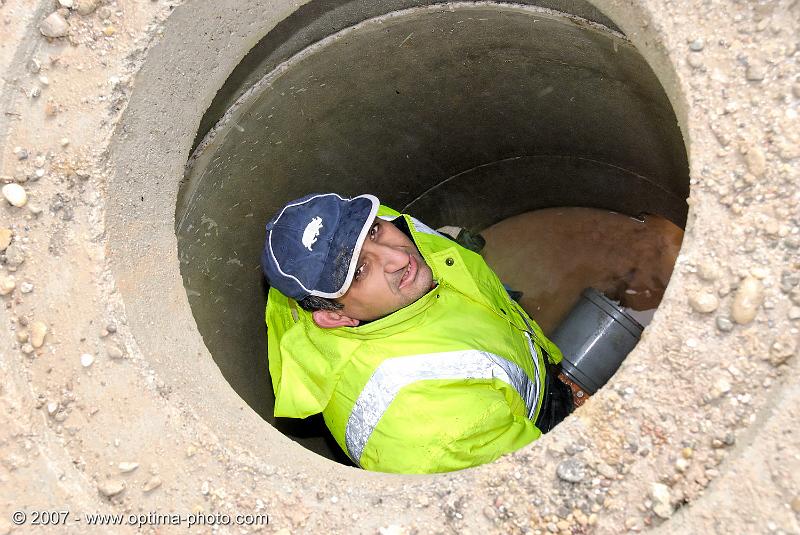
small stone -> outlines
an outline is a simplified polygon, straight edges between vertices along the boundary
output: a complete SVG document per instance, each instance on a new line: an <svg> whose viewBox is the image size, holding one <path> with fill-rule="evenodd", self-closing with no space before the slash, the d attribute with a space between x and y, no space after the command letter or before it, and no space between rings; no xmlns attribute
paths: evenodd
<svg viewBox="0 0 800 535"><path fill-rule="evenodd" d="M60 140L60 144L62 148L63 148L67 147L70 143L70 139L65 137Z"/></svg>
<svg viewBox="0 0 800 535"><path fill-rule="evenodd" d="M52 416L53 415L57 412L59 408L59 404L56 402L49 402L46 407L48 414Z"/></svg>
<svg viewBox="0 0 800 535"><path fill-rule="evenodd" d="M102 32L106 37L110 37L114 35L116 31L116 29L112 26L110 25L105 27L102 31Z"/></svg>
<svg viewBox="0 0 800 535"><path fill-rule="evenodd" d="M794 337L787 333L779 335L779 336L773 343L770 348L769 361L774 366L778 366L785 363L791 357L795 354L796 348L796 342Z"/></svg>
<svg viewBox="0 0 800 535"><path fill-rule="evenodd" d="M698 263L697 268L697 275L704 280L709 281L713 281L718 279L721 275L719 267L713 261L709 260L703 260Z"/></svg>
<svg viewBox="0 0 800 535"><path fill-rule="evenodd" d="M39 87L34 87L30 90L29 94L29 98L35 99L41 96L41 88Z"/></svg>
<svg viewBox="0 0 800 535"><path fill-rule="evenodd" d="M687 459L682 457L677 459L675 463L675 467L677 471L682 473L684 472L689 468L690 464L689 460L687 460Z"/></svg>
<svg viewBox="0 0 800 535"><path fill-rule="evenodd" d="M69 30L69 25L62 15L57 12L53 12L41 23L39 28L41 33L45 36L51 38L58 38L66 36Z"/></svg>
<svg viewBox="0 0 800 535"><path fill-rule="evenodd" d="M162 485L162 479L158 476L153 476L145 482L142 488L143 492L148 493L156 489Z"/></svg>
<svg viewBox="0 0 800 535"><path fill-rule="evenodd" d="M59 4L63 7L69 9L73 8L74 2L73 4L73 0L58 0Z"/></svg>
<svg viewBox="0 0 800 535"><path fill-rule="evenodd" d="M791 507L792 511L796 513L800 513L800 496L795 496L791 503Z"/></svg>
<svg viewBox="0 0 800 535"><path fill-rule="evenodd" d="M124 357L124 353L121 348L113 344L111 344L106 347L106 352L109 358L116 360L122 359Z"/></svg>
<svg viewBox="0 0 800 535"><path fill-rule="evenodd" d="M2 189L2 193L8 203L16 207L23 207L27 202L27 194L24 188L18 184L13 183L4 185Z"/></svg>
<svg viewBox="0 0 800 535"><path fill-rule="evenodd" d="M34 348L39 348L43 345L48 329L47 325L43 322L39 321L36 321L31 324L30 329L30 333L31 343Z"/></svg>
<svg viewBox="0 0 800 535"><path fill-rule="evenodd" d="M600 462L595 467L596 471L606 479L616 479L618 474L616 470L605 462Z"/></svg>
<svg viewBox="0 0 800 535"><path fill-rule="evenodd" d="M757 147L749 147L744 156L746 164L750 173L756 177L760 177L766 172L766 158L762 150Z"/></svg>
<svg viewBox="0 0 800 535"><path fill-rule="evenodd" d="M118 469L123 473L129 473L135 470L139 467L139 463L133 462L122 462L118 464Z"/></svg>
<svg viewBox="0 0 800 535"><path fill-rule="evenodd" d="M12 231L8 228L0 227L0 252L4 252L11 243L13 235Z"/></svg>
<svg viewBox="0 0 800 535"><path fill-rule="evenodd" d="M699 52L703 50L705 45L705 41L701 38L699 38L692 40L689 44L689 48L694 52Z"/></svg>
<svg viewBox="0 0 800 535"><path fill-rule="evenodd" d="M28 330L21 329L17 331L16 332L16 338L19 343L26 343L28 340L29 335L27 331Z"/></svg>
<svg viewBox="0 0 800 535"><path fill-rule="evenodd" d="M21 346L21 352L26 355L32 355L35 351L33 346L29 343L26 343Z"/></svg>
<svg viewBox="0 0 800 535"><path fill-rule="evenodd" d="M42 84L44 86L49 86L49 79L47 76L41 75L38 79L41 85Z"/></svg>
<svg viewBox="0 0 800 535"><path fill-rule="evenodd" d="M624 525L627 530L637 532L641 531L643 528L643 526L639 519L632 517L630 517L625 519Z"/></svg>
<svg viewBox="0 0 800 535"><path fill-rule="evenodd" d="M207 480L202 483L201 488L201 493L204 495L208 495L210 491L210 484Z"/></svg>
<svg viewBox="0 0 800 535"><path fill-rule="evenodd" d="M653 512L658 516L665 519L671 517L674 512L671 503L671 497L669 488L665 485L660 483L652 483L650 491L650 495L653 501Z"/></svg>
<svg viewBox="0 0 800 535"><path fill-rule="evenodd" d="M81 355L80 360L82 366L86 368L90 367L93 364L95 359L94 356L88 353L85 353Z"/></svg>
<svg viewBox="0 0 800 535"><path fill-rule="evenodd" d="M728 318L724 316L718 316L715 321L716 321L716 325L718 329L722 332L730 332L733 328L733 322Z"/></svg>
<svg viewBox="0 0 800 535"><path fill-rule="evenodd" d="M730 382L723 378L715 382L714 386L714 390L720 394L720 395L728 393L731 389L731 385Z"/></svg>
<svg viewBox="0 0 800 535"><path fill-rule="evenodd" d="M770 273L769 269L764 267L755 267L750 270L750 274L757 279L762 280L768 277Z"/></svg>
<svg viewBox="0 0 800 535"><path fill-rule="evenodd" d="M27 159L29 155L28 151L24 148L18 146L13 149L13 153L18 159L18 160L22 161Z"/></svg>
<svg viewBox="0 0 800 535"><path fill-rule="evenodd" d="M579 525L585 527L588 522L588 518L584 512L576 508L572 513L575 519Z"/></svg>
<svg viewBox="0 0 800 535"><path fill-rule="evenodd" d="M765 68L763 64L760 60L749 60L746 70L746 78L748 81L759 82L765 79Z"/></svg>
<svg viewBox="0 0 800 535"><path fill-rule="evenodd" d="M792 306L788 312L788 316L790 320L795 320L800 319L800 306Z"/></svg>
<svg viewBox="0 0 800 535"><path fill-rule="evenodd" d="M100 4L100 0L78 0L75 4L75 8L77 12L81 15L85 16L90 14L94 12Z"/></svg>
<svg viewBox="0 0 800 535"><path fill-rule="evenodd" d="M10 294L16 287L16 283L15 278L11 275L6 276L0 276L0 295L3 296Z"/></svg>
<svg viewBox="0 0 800 535"><path fill-rule="evenodd" d="M31 283L26 281L20 285L20 289L23 294L27 294L32 292L35 286Z"/></svg>
<svg viewBox="0 0 800 535"><path fill-rule="evenodd" d="M704 290L692 293L689 297L689 303L693 310L702 313L710 313L716 310L719 305L719 299L713 294Z"/></svg>
<svg viewBox="0 0 800 535"><path fill-rule="evenodd" d="M703 64L701 55L690 53L687 57L687 64L693 69L698 69L702 68Z"/></svg>
<svg viewBox="0 0 800 535"><path fill-rule="evenodd" d="M669 504L662 504L660 503L653 506L653 512L658 516L664 519L670 518L674 512L673 507Z"/></svg>
<svg viewBox="0 0 800 535"><path fill-rule="evenodd" d="M56 115L59 111L59 106L52 99L48 99L48 100L45 106L45 115L52 117Z"/></svg>
<svg viewBox="0 0 800 535"><path fill-rule="evenodd" d="M41 68L41 64L39 60L36 58L34 58L30 60L30 61L27 65L27 67L28 71L32 74L36 74L40 72Z"/></svg>
<svg viewBox="0 0 800 535"><path fill-rule="evenodd" d="M754 319L763 300L763 287L761 282L754 277L750 276L745 279L740 285L735 295L731 308L731 316L735 322L742 325L750 323Z"/></svg>
<svg viewBox="0 0 800 535"><path fill-rule="evenodd" d="M780 287L782 292L789 293L792 289L800 284L800 271L793 273L788 271L784 271L781 275L781 283Z"/></svg>
<svg viewBox="0 0 800 535"><path fill-rule="evenodd" d="M577 483L583 480L585 476L585 468L584 463L577 459L571 458L570 459L566 459L560 463L557 468L557 474L560 479L573 483Z"/></svg>
<svg viewBox="0 0 800 535"><path fill-rule="evenodd" d="M107 498L110 498L119 494L125 490L125 485L124 481L117 479L109 479L97 484L97 487L100 494Z"/></svg>

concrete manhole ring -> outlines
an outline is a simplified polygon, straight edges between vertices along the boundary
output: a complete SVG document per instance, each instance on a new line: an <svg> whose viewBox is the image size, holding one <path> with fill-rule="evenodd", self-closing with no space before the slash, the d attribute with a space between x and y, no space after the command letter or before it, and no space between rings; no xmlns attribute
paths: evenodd
<svg viewBox="0 0 800 535"><path fill-rule="evenodd" d="M295 2L81 3L60 9L67 28L50 18L45 31L62 37L43 38L40 25L58 6L48 1L32 7L8 0L0 8L10 30L0 54L3 69L0 171L4 182L19 182L29 196L26 207L2 206L2 227L12 230L12 242L3 254L3 281L15 280L4 299L2 414L3 504L0 533L26 529L12 526L13 511L68 510L71 531L86 532L75 516L96 512L121 513L269 514L269 526L225 526L219 531L414 533L457 531L611 533L655 527L673 532L799 532L800 493L798 439L792 424L799 412L796 372L800 294L797 251L800 244L798 149L797 4L786 2L767 5L683 3L657 6L603 0L581 8L612 20L655 71L678 117L689 157L691 190L686 236L670 285L654 322L612 382L555 432L495 463L459 473L421 477L370 474L343 467L308 452L269 426L228 387L198 333L180 275L173 219L180 180L202 118L218 90L249 51L285 19L321 16L357 21L406 7L404 2L384 2L365 8L356 2ZM558 466L578 468L572 482L557 475ZM48 327L42 345L35 339L39 321Z"/></svg>

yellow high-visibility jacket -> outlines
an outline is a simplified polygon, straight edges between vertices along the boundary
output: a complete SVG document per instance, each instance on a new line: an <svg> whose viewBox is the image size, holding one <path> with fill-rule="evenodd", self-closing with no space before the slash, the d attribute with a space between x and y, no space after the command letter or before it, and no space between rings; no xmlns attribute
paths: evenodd
<svg viewBox="0 0 800 535"><path fill-rule="evenodd" d="M310 314L273 288L269 292L267 308L269 367L276 397L275 416L303 418L320 412L336 441L356 464L368 470L399 473L432 473L461 469L489 462L538 438L541 433L535 425L544 392L545 357L555 364L563 358L557 347L545 337L536 323L512 300L482 257L445 238L413 218L382 206L378 215L384 219L404 218L419 250L433 272L436 287L414 303L383 318L360 326L323 329L316 326Z"/></svg>

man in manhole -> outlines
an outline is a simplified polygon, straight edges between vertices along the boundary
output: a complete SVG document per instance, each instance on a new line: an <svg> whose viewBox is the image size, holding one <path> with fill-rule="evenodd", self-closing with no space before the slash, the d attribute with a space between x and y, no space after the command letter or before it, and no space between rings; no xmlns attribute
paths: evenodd
<svg viewBox="0 0 800 535"><path fill-rule="evenodd" d="M333 436L352 461L364 469L400 473L445 472L483 464L526 445L554 427L573 409L571 389L557 378L561 353L512 297L480 256L411 217L384 206L371 194L348 199L332 193L310 195L289 203L268 223L262 265L270 286L266 313L269 363L275 394L275 416L301 418L321 413Z"/></svg>

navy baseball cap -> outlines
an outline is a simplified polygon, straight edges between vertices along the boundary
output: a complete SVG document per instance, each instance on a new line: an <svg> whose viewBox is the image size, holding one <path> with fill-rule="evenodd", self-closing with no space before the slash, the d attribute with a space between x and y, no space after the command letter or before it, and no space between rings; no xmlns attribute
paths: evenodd
<svg viewBox="0 0 800 535"><path fill-rule="evenodd" d="M298 300L311 296L334 298L344 295L352 282L361 248L379 208L379 201L375 196L367 194L348 199L333 193L321 194L312 194L290 202L266 225L267 234L261 260L263 270L270 284L286 296Z"/></svg>

